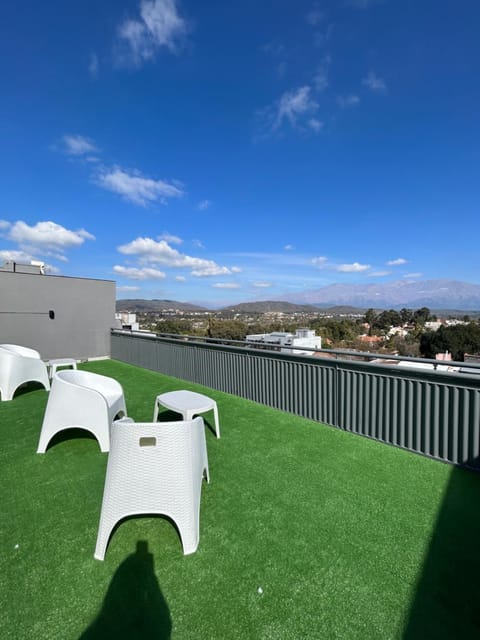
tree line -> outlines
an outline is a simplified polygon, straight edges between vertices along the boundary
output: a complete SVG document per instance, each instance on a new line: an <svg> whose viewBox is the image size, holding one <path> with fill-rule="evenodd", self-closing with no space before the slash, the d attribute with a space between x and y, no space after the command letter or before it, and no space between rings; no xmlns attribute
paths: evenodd
<svg viewBox="0 0 480 640"><path fill-rule="evenodd" d="M204 329L194 329L192 321L185 319L168 318L151 326L152 330L162 333L181 335L196 335L218 340L233 340L244 341L248 334L258 334L279 331L295 333L296 329L307 326L322 337L324 347L366 350L365 344L359 337L367 332L369 336L377 336L384 339L378 346L379 352L394 353L404 356L421 356L434 359L437 353L449 351L454 360L462 361L465 353L471 354L480 352L480 321L471 321L467 315L463 317L465 324L447 326L443 325L436 331L426 330L425 326L426 322L438 320L426 306L418 309L387 310L379 311L368 309L362 318L315 318L301 322L286 319L274 321L266 321L260 318L255 323L248 323L238 319L220 319L211 317ZM391 327L405 327L407 332L405 336L388 336Z"/></svg>

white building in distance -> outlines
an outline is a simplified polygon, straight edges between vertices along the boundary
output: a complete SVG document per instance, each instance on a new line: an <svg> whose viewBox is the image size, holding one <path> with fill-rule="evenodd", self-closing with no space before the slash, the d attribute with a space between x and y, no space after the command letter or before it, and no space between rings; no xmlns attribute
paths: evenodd
<svg viewBox="0 0 480 640"><path fill-rule="evenodd" d="M128 329L134 331L139 331L139 324L136 319L136 314L125 311L117 312L116 311L115 316L116 320L120 323L122 329Z"/></svg>
<svg viewBox="0 0 480 640"><path fill-rule="evenodd" d="M297 355L313 355L313 350L322 348L321 343L321 336L316 336L315 330L305 329L297 329L295 334L287 332L276 332L261 334L250 334L246 336L247 343L262 344L266 348L270 348L285 353L293 353Z"/></svg>

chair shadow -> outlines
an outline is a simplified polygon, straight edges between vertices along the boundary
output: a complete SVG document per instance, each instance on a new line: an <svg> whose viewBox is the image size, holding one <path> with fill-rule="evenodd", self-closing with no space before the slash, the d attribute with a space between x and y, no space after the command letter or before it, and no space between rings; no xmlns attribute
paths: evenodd
<svg viewBox="0 0 480 640"><path fill-rule="evenodd" d="M169 640L171 636L172 624L170 613L167 603L161 591L155 575L153 556L148 550L148 542L138 540L135 552L126 558L117 569L110 583L98 616L82 634L78 640L107 640L111 638L118 640Z"/></svg>
<svg viewBox="0 0 480 640"><path fill-rule="evenodd" d="M423 568L410 609L407 622L401 635L405 640L455 638L480 638L480 473L480 457L470 463L471 470L460 468L453 469L432 536Z"/></svg>

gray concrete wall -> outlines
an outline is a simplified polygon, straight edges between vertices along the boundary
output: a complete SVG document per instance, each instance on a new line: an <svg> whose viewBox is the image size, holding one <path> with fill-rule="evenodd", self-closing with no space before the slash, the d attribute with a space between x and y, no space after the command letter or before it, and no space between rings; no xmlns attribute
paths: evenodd
<svg viewBox="0 0 480 640"><path fill-rule="evenodd" d="M30 347L39 351L43 359L69 357L80 359L110 356L110 328L115 325L115 299L116 289L114 281L88 279L25 273L17 273L0 270L0 343L12 343ZM54 311L54 320L49 317L49 310Z"/></svg>

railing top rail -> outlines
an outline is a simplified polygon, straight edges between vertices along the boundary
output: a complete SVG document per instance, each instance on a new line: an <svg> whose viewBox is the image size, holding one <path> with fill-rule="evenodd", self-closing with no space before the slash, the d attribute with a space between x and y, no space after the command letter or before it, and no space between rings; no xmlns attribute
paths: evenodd
<svg viewBox="0 0 480 640"><path fill-rule="evenodd" d="M440 372L467 375L471 374L476 377L480 374L480 363L410 357L342 349L336 349L314 348L303 346L278 345L276 349L274 345L266 343L253 343L248 341L203 337L179 334L147 332L112 328L111 333L115 335L126 335L141 338L155 340L181 341L199 345L208 345L212 347L237 348L255 352L261 351L267 354L279 354L279 348L290 356L312 358L321 358L346 361L354 361L373 364L398 366L397 362L405 363L405 371L409 366L413 370L423 369L420 365L425 365L425 372L431 370ZM302 354L294 353L302 350ZM312 352L308 356L305 352Z"/></svg>

